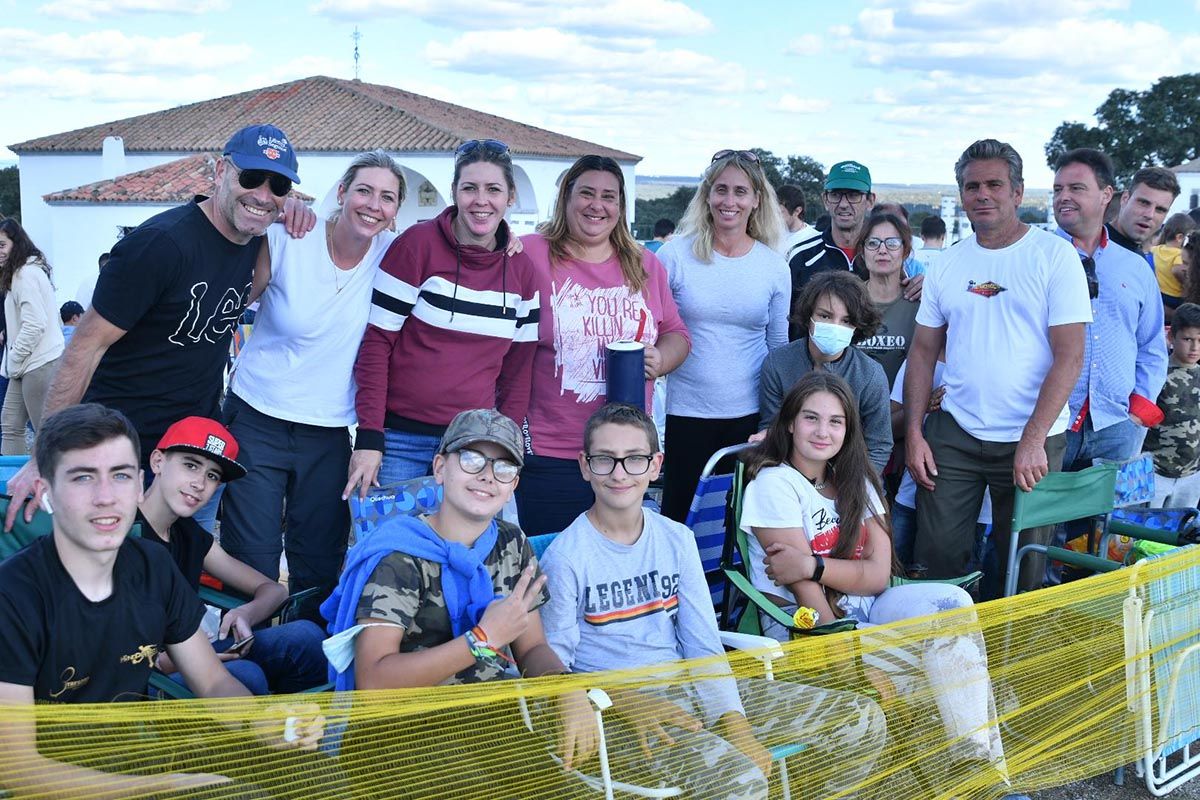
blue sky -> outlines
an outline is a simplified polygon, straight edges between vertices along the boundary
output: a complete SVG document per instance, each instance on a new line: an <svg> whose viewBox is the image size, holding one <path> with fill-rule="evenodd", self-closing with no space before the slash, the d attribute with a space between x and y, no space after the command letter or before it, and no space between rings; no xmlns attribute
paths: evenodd
<svg viewBox="0 0 1200 800"><path fill-rule="evenodd" d="M675 0L497 0L313 0L268 4L202 0L0 0L0 145L316 74L353 78L352 31L360 27L361 79L404 88L641 154L640 174L698 174L716 149L759 146L783 154L807 154L826 165L850 157L868 164L877 182L953 182L952 163L964 147L976 138L992 136L1012 142L1026 159L1028 185L1049 186L1042 146L1063 119L1087 121L1112 88L1145 89L1160 76L1200 71L1200 0L918 0L683 2Z"/></svg>

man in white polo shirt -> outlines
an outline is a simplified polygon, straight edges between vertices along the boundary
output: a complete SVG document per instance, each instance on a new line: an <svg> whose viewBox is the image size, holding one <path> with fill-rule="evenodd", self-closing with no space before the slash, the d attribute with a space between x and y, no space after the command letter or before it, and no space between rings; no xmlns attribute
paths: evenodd
<svg viewBox="0 0 1200 800"><path fill-rule="evenodd" d="M990 489L993 506L993 531L1000 567L985 567L984 597L995 596L1003 584L1015 487L1028 492L1048 471L1061 469L1068 418L1067 401L1081 371L1085 324L1092 320L1086 279L1078 257L1068 241L1020 222L1018 211L1023 195L1022 160L1012 146L988 138L970 145L954 166L962 203L976 233L949 251L927 274L905 381L905 407L908 468L919 485L914 560L925 565L931 578L951 577L965 573L974 541L974 528L985 488ZM934 365L943 345L946 349L945 392L941 405L921 426L930 398ZM1030 562L1018 587L1024 590L1040 586L1044 565ZM1022 541L1048 541L1050 528L1023 531Z"/></svg>

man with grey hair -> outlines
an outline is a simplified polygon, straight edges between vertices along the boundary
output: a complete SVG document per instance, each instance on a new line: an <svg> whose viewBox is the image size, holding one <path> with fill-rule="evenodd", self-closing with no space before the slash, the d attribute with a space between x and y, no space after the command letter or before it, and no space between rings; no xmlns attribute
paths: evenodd
<svg viewBox="0 0 1200 800"><path fill-rule="evenodd" d="M973 143L954 165L962 203L975 233L954 247L927 274L904 386L907 465L919 486L914 560L925 565L931 578L947 578L965 573L973 553L975 524L986 487L993 501L993 529L1000 566L985 564L984 597L998 596L1003 581L1015 490L1029 491L1048 471L1061 469L1068 418L1067 401L1081 371L1085 325L1092 320L1086 278L1072 246L1064 239L1020 222L1018 211L1023 195L1022 160L1012 146L990 138ZM928 415L935 364L944 346L946 352L945 393L939 409ZM1044 566L1032 563L1023 573L1022 590L1039 587ZM1048 541L1050 528L1022 532L1022 541Z"/></svg>

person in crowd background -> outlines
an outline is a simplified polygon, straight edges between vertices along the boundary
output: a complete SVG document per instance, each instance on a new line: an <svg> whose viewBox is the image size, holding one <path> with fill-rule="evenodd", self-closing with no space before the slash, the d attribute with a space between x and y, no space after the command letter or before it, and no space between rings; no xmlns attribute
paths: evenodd
<svg viewBox="0 0 1200 800"><path fill-rule="evenodd" d="M5 341L3 366L8 382L0 415L1 451L4 455L24 455L28 453L26 442L26 426L31 422L35 431L40 425L50 382L59 366L65 345L63 331L55 309L54 287L51 282L51 267L15 218L0 219L0 293L4 294Z"/></svg>
<svg viewBox="0 0 1200 800"><path fill-rule="evenodd" d="M1156 277L1164 308L1165 319L1169 322L1174 309L1182 302L1188 267L1182 262L1182 250L1185 240L1197 228L1197 224L1189 215L1180 213L1173 215L1168 219L1162 230L1158 244L1150 248Z"/></svg>
<svg viewBox="0 0 1200 800"><path fill-rule="evenodd" d="M1200 305L1189 302L1176 307L1169 334L1172 349L1165 383L1155 402L1165 415L1163 421L1148 430L1143 450L1151 454L1154 461L1155 494L1154 507L1192 508L1200 504L1200 366Z"/></svg>
<svg viewBox="0 0 1200 800"><path fill-rule="evenodd" d="M653 229L653 239L645 244L646 249L655 254L662 246L673 238L676 230L676 225L672 220L665 218L660 218L655 223Z"/></svg>
<svg viewBox="0 0 1200 800"><path fill-rule="evenodd" d="M820 231L806 222L806 202L803 188L790 184L783 184L775 190L780 210L787 233L778 248L788 262L800 244L820 235Z"/></svg>
<svg viewBox="0 0 1200 800"><path fill-rule="evenodd" d="M827 370L843 378L852 388L857 401L872 465L880 474L890 460L893 445L888 382L882 366L855 345L872 337L879 326L879 317L861 280L848 271L825 271L810 280L796 304L792 318L793 325L802 324L806 331L805 336L769 353L763 363L760 380L759 431L749 441L760 441L792 386L807 373L814 370Z"/></svg>
<svg viewBox="0 0 1200 800"><path fill-rule="evenodd" d="M920 226L921 246L914 249L913 258L920 264L920 274L924 274L931 266L939 261L945 248L946 226L944 220L939 216L930 214L923 219Z"/></svg>
<svg viewBox="0 0 1200 800"><path fill-rule="evenodd" d="M523 477L516 494L520 523L528 535L560 531L593 502L592 488L580 475L576 456L585 421L606 399L605 346L618 339L643 343L647 409L652 409L653 380L676 369L686 358L692 342L671 293L667 273L657 258L634 240L628 228L625 177L619 164L609 157L590 155L578 159L560 180L553 216L537 233L522 238L535 265L543 307L525 432L527 457Z"/></svg>
<svg viewBox="0 0 1200 800"><path fill-rule="evenodd" d="M905 297L903 287L904 265L912 253L911 233L905 219L889 211L875 211L866 221L857 243L856 266L867 274L866 290L881 321L874 335L860 342L858 347L882 365L889 384L893 382L901 364L905 359L913 334L918 303Z"/></svg>
<svg viewBox="0 0 1200 800"><path fill-rule="evenodd" d="M985 488L989 488L993 507L993 534L1002 563L1007 559L1014 490L1029 491L1048 471L1061 469L1068 418L1067 401L1081 371L1085 326L1092 318L1084 269L1069 242L1021 222L1018 213L1024 190L1021 156L1009 145L990 138L970 144L954 165L962 203L975 233L950 249L928 275L909 356L904 392L906 464L918 486L915 560L927 566L929 578L950 578L963 575L974 553L975 529ZM945 390L940 409L928 415L935 364L944 347L946 353ZM1040 561L1025 569L1020 589L1040 586L1044 567ZM1003 569L986 574L985 597L997 596L1003 583ZM1021 540L1049 541L1050 528L1025 531Z"/></svg>
<svg viewBox="0 0 1200 800"><path fill-rule="evenodd" d="M223 408L224 420L239 443L250 470L244 479L226 485L221 511L221 543L227 553L274 581L279 579L281 552L287 551L288 583L293 592L318 587L319 591L302 605L301 616L321 623L318 607L336 584L346 550L350 519L342 494L350 462L349 426L356 422L353 366L371 308L371 294L379 264L395 237L390 229L406 193L403 171L391 157L379 150L356 155L337 184L337 206L318 234L293 239L281 223L269 227L256 264L250 302L259 301L253 333L242 348L232 370Z"/></svg>
<svg viewBox="0 0 1200 800"><path fill-rule="evenodd" d="M91 307L93 296L98 278L99 271L103 271L111 256L110 252L106 252L99 255L97 261L97 273L91 275L81 282L76 292L75 300L83 307L85 311Z"/></svg>
<svg viewBox="0 0 1200 800"><path fill-rule="evenodd" d="M410 227L391 244L376 276L370 318L354 367L358 426L344 497L357 490L364 497L371 487L428 475L442 435L454 416L465 409L496 407L513 419L525 419L529 401L532 364L537 343L541 303L534 265L528 255L516 252L505 216L517 197L512 161L507 145L495 139L473 139L457 147L451 190L454 202L433 219Z"/></svg>
<svg viewBox="0 0 1200 800"><path fill-rule="evenodd" d="M1175 174L1168 169L1156 166L1143 168L1134 173L1129 186L1122 194L1116 220L1106 226L1107 235L1113 241L1147 260L1152 269L1153 259L1148 252L1172 205L1181 190Z"/></svg>
<svg viewBox="0 0 1200 800"><path fill-rule="evenodd" d="M667 379L666 437L671 443L670 461L664 479L663 512L669 519L684 522L703 466L717 449L743 442L758 429L759 371L768 352L786 344L791 280L784 260L772 247L783 235L778 203L754 152L722 150L715 155L682 221L683 234L657 253L668 273L672 295L692 339L692 348L687 358Z"/></svg>
<svg viewBox="0 0 1200 800"><path fill-rule="evenodd" d="M60 307L59 312L64 338L64 343L68 343L76 328L80 321L85 310L77 301L67 301Z"/></svg>

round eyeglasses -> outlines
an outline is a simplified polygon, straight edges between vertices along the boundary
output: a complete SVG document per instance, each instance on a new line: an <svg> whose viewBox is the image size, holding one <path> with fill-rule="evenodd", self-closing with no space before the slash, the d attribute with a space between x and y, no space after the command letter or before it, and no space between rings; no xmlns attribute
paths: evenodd
<svg viewBox="0 0 1200 800"><path fill-rule="evenodd" d="M509 459L488 457L477 451L468 448L464 448L457 451L459 458L459 464L463 471L469 474L479 474L490 463L492 467L492 474L499 483L511 483L516 479L520 471L520 466Z"/></svg>
<svg viewBox="0 0 1200 800"><path fill-rule="evenodd" d="M875 237L871 237L865 243L865 248L870 251L876 251L884 246L888 251L895 252L901 250L903 243L899 237L890 237L882 239Z"/></svg>
<svg viewBox="0 0 1200 800"><path fill-rule="evenodd" d="M618 458L606 455L592 455L584 456L589 468L594 475L606 476L612 474L619 463L627 475L634 476L645 474L649 469L653 456L636 454Z"/></svg>

